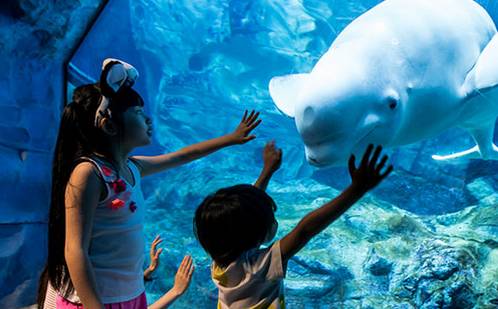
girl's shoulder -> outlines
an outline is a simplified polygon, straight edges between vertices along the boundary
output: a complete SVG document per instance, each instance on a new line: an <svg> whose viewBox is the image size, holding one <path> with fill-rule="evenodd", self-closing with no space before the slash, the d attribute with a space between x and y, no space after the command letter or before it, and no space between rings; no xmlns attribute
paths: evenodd
<svg viewBox="0 0 498 309"><path fill-rule="evenodd" d="M107 188L106 183L113 180L115 178L115 174L112 169L108 166L102 161L96 158L88 157L82 157L77 159L70 177L70 181L72 180L80 184L86 184L96 188L100 196L100 200L105 199Z"/></svg>
<svg viewBox="0 0 498 309"><path fill-rule="evenodd" d="M76 164L80 164L85 163L92 166L95 173L105 182L113 181L117 179L117 174L111 164L104 159L100 158L96 156L90 156L86 157L81 157L77 159Z"/></svg>
<svg viewBox="0 0 498 309"><path fill-rule="evenodd" d="M70 176L70 180L78 180L82 181L87 180L98 180L99 176L99 172L97 167L93 164L91 162L85 161L80 161L76 163L75 164Z"/></svg>
<svg viewBox="0 0 498 309"><path fill-rule="evenodd" d="M72 201L73 200L83 200L85 196L101 196L104 191L102 180L100 178L97 170L95 166L89 162L77 162L70 175L66 188L66 198L70 197Z"/></svg>

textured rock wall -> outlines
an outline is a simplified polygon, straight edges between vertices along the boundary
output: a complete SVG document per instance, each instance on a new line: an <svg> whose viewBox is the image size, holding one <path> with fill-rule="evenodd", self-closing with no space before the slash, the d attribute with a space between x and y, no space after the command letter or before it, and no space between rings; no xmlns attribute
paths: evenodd
<svg viewBox="0 0 498 309"><path fill-rule="evenodd" d="M25 1L3 1L0 5L0 145L0 259L0 308L13 308L34 303L38 275L46 260L46 232L49 206L51 161L61 110L63 106L63 63L78 40L90 19L97 10L101 1L97 0L77 0L55 1L27 0Z"/></svg>

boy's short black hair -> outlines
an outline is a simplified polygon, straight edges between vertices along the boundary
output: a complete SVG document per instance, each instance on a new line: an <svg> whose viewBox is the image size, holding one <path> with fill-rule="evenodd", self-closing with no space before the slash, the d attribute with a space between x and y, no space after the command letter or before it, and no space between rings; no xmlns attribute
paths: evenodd
<svg viewBox="0 0 498 309"><path fill-rule="evenodd" d="M196 210L194 221L194 232L203 247L218 265L225 267L235 260L244 252L250 249L255 248L262 244L271 231L275 221L274 211L276 211L276 205L272 198L264 191L254 186L241 184L221 189L206 197Z"/></svg>

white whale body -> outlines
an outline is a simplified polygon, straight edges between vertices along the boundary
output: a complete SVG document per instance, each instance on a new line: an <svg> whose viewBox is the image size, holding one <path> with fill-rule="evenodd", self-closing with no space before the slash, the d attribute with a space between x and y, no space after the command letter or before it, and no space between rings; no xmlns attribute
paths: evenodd
<svg viewBox="0 0 498 309"><path fill-rule="evenodd" d="M343 165L351 153L361 155L367 144L379 144L389 147L405 145L435 136L452 127L465 128L473 137L477 146L454 154L432 156L437 160L449 160L459 158L471 158L498 159L498 147L493 144L493 131L498 112L498 37L495 25L485 10L472 0L386 0L357 18L342 31L309 73L287 75L272 78L269 85L270 95L280 111L293 118L304 143L307 161L316 166Z"/></svg>

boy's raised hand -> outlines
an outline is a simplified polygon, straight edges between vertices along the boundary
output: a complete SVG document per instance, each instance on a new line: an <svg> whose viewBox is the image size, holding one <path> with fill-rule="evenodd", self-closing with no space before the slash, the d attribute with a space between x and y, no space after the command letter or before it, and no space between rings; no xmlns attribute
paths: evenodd
<svg viewBox="0 0 498 309"><path fill-rule="evenodd" d="M355 157L353 154L349 159L349 172L352 179L352 186L357 190L364 193L372 189L376 186L393 171L393 166L389 165L385 171L381 172L385 165L388 159L387 155L383 156L379 163L378 162L382 150L382 146L378 146L376 147L372 157L371 156L374 147L371 143L365 152L358 168L355 165Z"/></svg>
<svg viewBox="0 0 498 309"><path fill-rule="evenodd" d="M261 122L261 119L258 119L260 113L253 110L248 116L248 110L246 110L240 123L233 133L230 136L234 144L242 144L246 143L251 140L257 137L254 135L249 135L253 129L254 130Z"/></svg>
<svg viewBox="0 0 498 309"><path fill-rule="evenodd" d="M278 170L280 167L282 159L282 150L275 147L275 142L270 140L265 146L263 152L263 157L264 165L259 177L258 178L255 183L254 186L263 190L266 190L269 182L274 172Z"/></svg>
<svg viewBox="0 0 498 309"><path fill-rule="evenodd" d="M264 169L268 170L269 172L273 173L279 169L281 165L282 159L282 150L275 147L275 141L269 141L265 146L263 152Z"/></svg>

